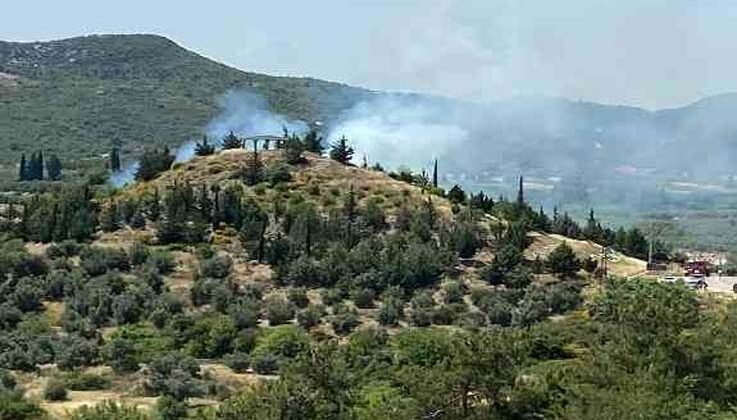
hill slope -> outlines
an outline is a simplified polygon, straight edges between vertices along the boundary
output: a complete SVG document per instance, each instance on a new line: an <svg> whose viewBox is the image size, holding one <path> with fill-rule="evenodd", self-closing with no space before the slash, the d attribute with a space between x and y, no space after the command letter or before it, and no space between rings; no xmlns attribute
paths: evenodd
<svg viewBox="0 0 737 420"><path fill-rule="evenodd" d="M307 121L324 120L351 106L359 99L371 95L369 91L308 78L274 77L240 71L212 61L180 47L166 38L148 35L107 35L83 37L51 42L21 43L0 42L0 160L4 163L16 160L20 152L41 148L68 158L92 157L108 151L114 142L120 142L127 150L134 150L145 144L160 144L175 146L192 137L200 135L202 128L216 113L216 100L230 88L247 88L264 96L273 111Z"/></svg>

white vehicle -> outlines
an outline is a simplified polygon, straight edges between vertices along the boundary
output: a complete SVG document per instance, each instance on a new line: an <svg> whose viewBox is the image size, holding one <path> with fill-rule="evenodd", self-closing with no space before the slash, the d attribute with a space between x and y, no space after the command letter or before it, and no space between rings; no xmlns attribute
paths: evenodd
<svg viewBox="0 0 737 420"><path fill-rule="evenodd" d="M707 285L703 277L687 277L683 279L684 283L688 286L695 289L706 289Z"/></svg>

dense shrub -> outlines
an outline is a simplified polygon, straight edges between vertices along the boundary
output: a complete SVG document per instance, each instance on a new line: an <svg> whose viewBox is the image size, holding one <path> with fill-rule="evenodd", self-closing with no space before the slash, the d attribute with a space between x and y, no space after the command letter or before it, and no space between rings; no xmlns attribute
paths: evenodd
<svg viewBox="0 0 737 420"><path fill-rule="evenodd" d="M103 375L76 371L72 371L63 375L60 379L64 386L69 389L75 391L82 391L101 390L106 389L110 386L111 382L109 377Z"/></svg>
<svg viewBox="0 0 737 420"><path fill-rule="evenodd" d="M149 416L141 410L135 407L117 403L113 401L107 400L90 406L86 405L72 412L68 419L73 420L101 420L105 419L126 420L150 420Z"/></svg>
<svg viewBox="0 0 737 420"><path fill-rule="evenodd" d="M160 274L165 275L171 273L176 268L176 264L173 257L170 252L162 251L154 251L148 256L145 262L146 265L156 270Z"/></svg>
<svg viewBox="0 0 737 420"><path fill-rule="evenodd" d="M333 314L330 318L330 322L336 334L341 335L346 335L353 331L354 328L361 324L357 313L353 308L346 305L337 305L334 310Z"/></svg>
<svg viewBox="0 0 737 420"><path fill-rule="evenodd" d="M353 301L355 305L359 308L364 309L369 309L374 307L375 292L371 289L367 288L362 288L353 291L352 296Z"/></svg>
<svg viewBox="0 0 737 420"><path fill-rule="evenodd" d="M193 396L201 395L204 391L199 380L199 366L195 360L178 353L168 353L160 356L152 361L147 368L144 385L147 390L155 395L166 395L180 401Z"/></svg>
<svg viewBox="0 0 737 420"><path fill-rule="evenodd" d="M465 291L465 286L461 282L457 281L452 281L443 285L443 299L446 304L462 302Z"/></svg>
<svg viewBox="0 0 737 420"><path fill-rule="evenodd" d="M273 295L266 298L263 305L264 317L268 320L270 325L273 326L286 323L293 319L295 314L294 306L289 301L283 297L278 295Z"/></svg>
<svg viewBox="0 0 737 420"><path fill-rule="evenodd" d="M50 401L63 401L67 399L67 390L62 382L57 380L52 379L48 382L44 388L43 392L43 396L45 400Z"/></svg>
<svg viewBox="0 0 737 420"><path fill-rule="evenodd" d="M232 260L227 256L216 256L200 262L199 274L201 277L221 279L225 278L231 273L232 267Z"/></svg>
<svg viewBox="0 0 737 420"><path fill-rule="evenodd" d="M100 247L87 247L80 254L81 260L80 264L85 271L91 276L98 276L104 274L110 270L114 270L127 271L130 267L127 253L123 249Z"/></svg>
<svg viewBox="0 0 737 420"><path fill-rule="evenodd" d="M279 360L277 356L267 353L263 353L265 354L260 354L254 357L252 366L254 371L259 374L266 375L272 374L276 373L279 368Z"/></svg>
<svg viewBox="0 0 737 420"><path fill-rule="evenodd" d="M382 304L378 316L378 320L381 325L389 326L393 326L397 325L400 319L403 315L403 303L396 299L386 299Z"/></svg>
<svg viewBox="0 0 737 420"><path fill-rule="evenodd" d="M290 288L288 292L288 300L298 308L303 308L307 307L310 302L307 296L306 289L299 287Z"/></svg>
<svg viewBox="0 0 737 420"><path fill-rule="evenodd" d="M227 366L235 372L238 373L245 373L248 369L250 365L250 360L249 355L244 353L237 352L226 356L224 360L226 366Z"/></svg>
<svg viewBox="0 0 737 420"><path fill-rule="evenodd" d="M298 324L304 328L308 329L319 324L322 318L325 314L325 310L323 306L315 304L310 304L306 308L302 310L297 313L297 320Z"/></svg>

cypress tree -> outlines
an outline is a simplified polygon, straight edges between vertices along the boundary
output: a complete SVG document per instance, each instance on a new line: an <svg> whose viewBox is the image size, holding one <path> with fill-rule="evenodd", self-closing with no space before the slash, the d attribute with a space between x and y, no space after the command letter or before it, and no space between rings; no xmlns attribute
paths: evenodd
<svg viewBox="0 0 737 420"><path fill-rule="evenodd" d="M61 163L59 159L56 155L50 155L47 165L47 172L49 180L53 181L57 181L61 179L62 175L62 167Z"/></svg>
<svg viewBox="0 0 737 420"><path fill-rule="evenodd" d="M438 187L438 162L437 157L434 161L433 171L432 178L432 184L433 188L437 189Z"/></svg>
<svg viewBox="0 0 737 420"><path fill-rule="evenodd" d="M43 152L39 150L37 159L38 161L36 165L37 165L35 169L35 175L37 180L43 180L44 165L44 161Z"/></svg>
<svg viewBox="0 0 737 420"><path fill-rule="evenodd" d="M120 171L121 167L120 152L118 147L113 147L113 148L110 155L110 165L111 171L116 172Z"/></svg>
<svg viewBox="0 0 737 420"><path fill-rule="evenodd" d="M519 184L517 198L517 204L521 206L525 203L524 198L523 181L523 177L521 175L519 178Z"/></svg>
<svg viewBox="0 0 737 420"><path fill-rule="evenodd" d="M21 156L20 164L19 169L19 179L20 181L24 181L28 180L27 166L26 157L24 153Z"/></svg>

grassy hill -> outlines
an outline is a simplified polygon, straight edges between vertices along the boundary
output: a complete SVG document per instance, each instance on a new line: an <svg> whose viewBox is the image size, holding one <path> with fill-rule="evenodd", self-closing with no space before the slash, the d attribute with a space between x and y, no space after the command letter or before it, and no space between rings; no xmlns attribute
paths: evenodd
<svg viewBox="0 0 737 420"><path fill-rule="evenodd" d="M127 152L137 151L142 146L151 144L175 146L187 139L200 134L203 126L217 112L216 99L230 88L247 88L262 95L273 111L304 121L327 120L372 92L347 86L308 78L275 77L240 71L215 62L182 48L166 38L148 35L106 35L83 37L49 42L27 43L0 42L0 169L0 173L9 173L21 152L42 148L50 153L57 153L70 166L69 159L94 158L108 151L114 142L119 142Z"/></svg>

